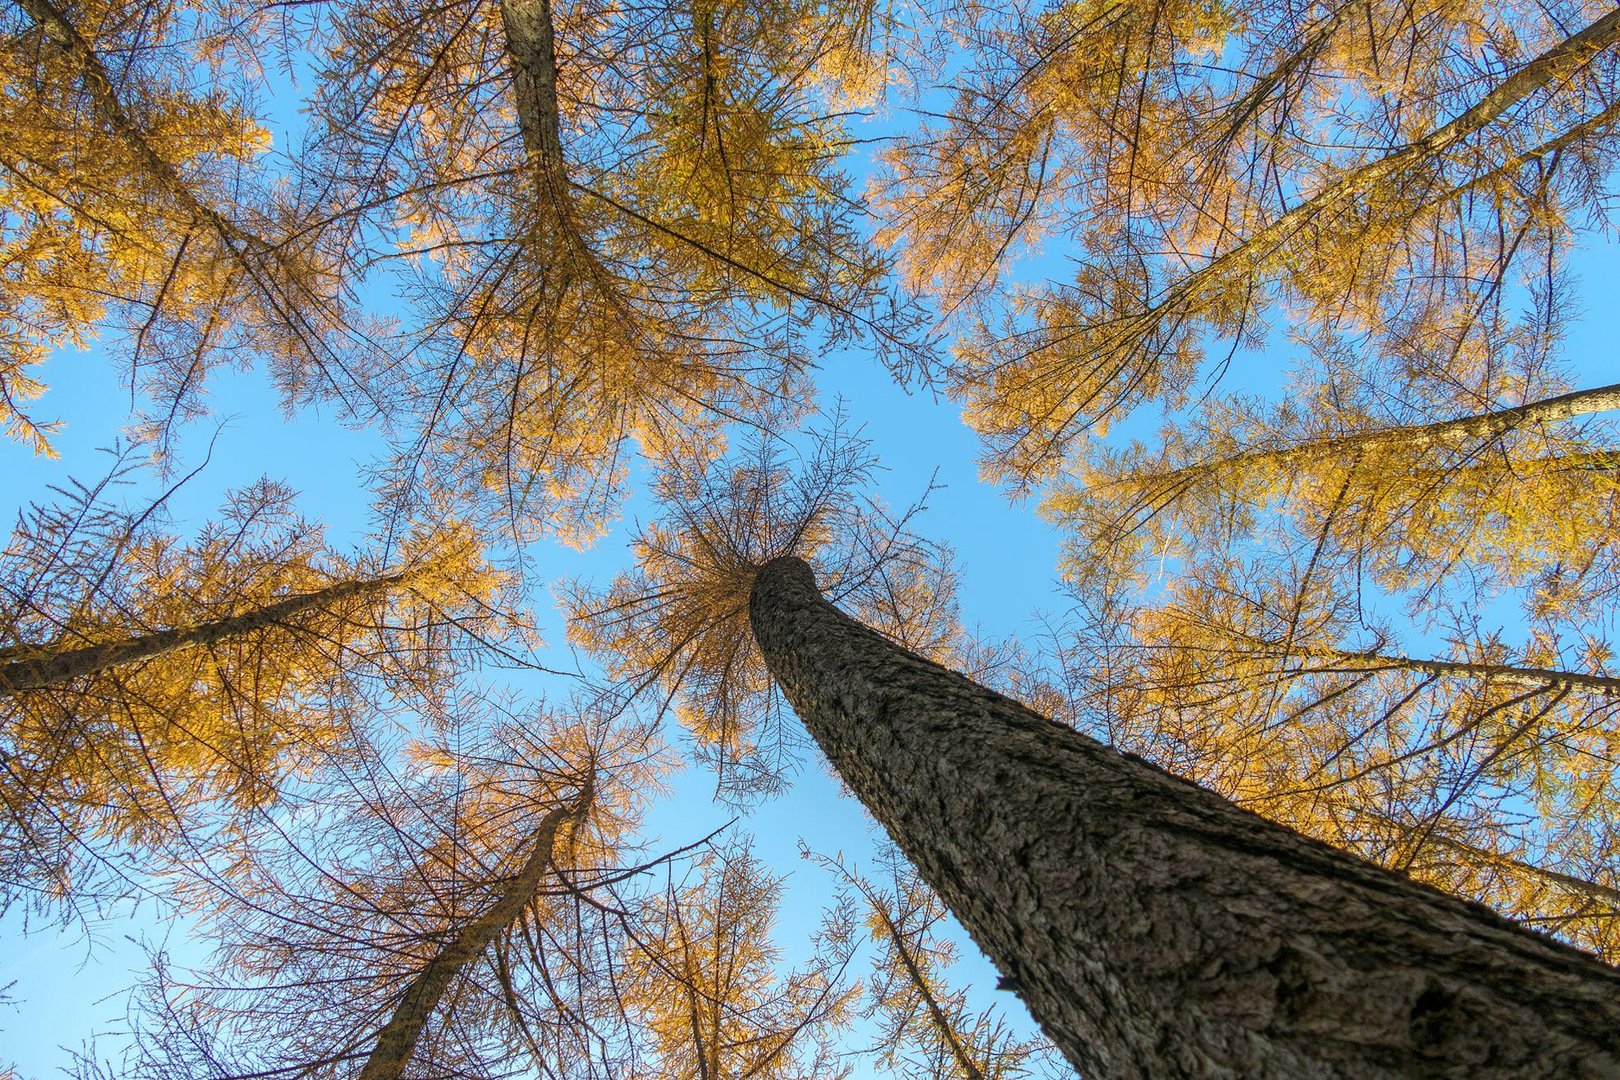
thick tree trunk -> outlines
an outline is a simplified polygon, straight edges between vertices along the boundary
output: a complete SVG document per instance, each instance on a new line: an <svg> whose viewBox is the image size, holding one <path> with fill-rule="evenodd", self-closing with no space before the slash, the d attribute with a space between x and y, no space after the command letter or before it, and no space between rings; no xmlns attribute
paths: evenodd
<svg viewBox="0 0 1620 1080"><path fill-rule="evenodd" d="M557 833L566 820L578 820L587 811L593 792L589 784L573 802L550 811L541 820L532 838L533 849L518 873L505 884L495 902L482 915L460 927L450 940L407 985L387 1023L383 1027L360 1075L360 1080L396 1080L403 1076L425 1028L454 977L488 948L537 896L548 872L553 868Z"/></svg>
<svg viewBox="0 0 1620 1080"><path fill-rule="evenodd" d="M1620 971L1487 912L1263 820L1203 789L1111 749L890 643L823 601L807 564L785 557L759 569L750 603L751 625L770 669L832 764L1014 985L1053 1040L1089 1080L1124 1078L1546 1078L1620 1077Z"/></svg>
<svg viewBox="0 0 1620 1080"><path fill-rule="evenodd" d="M83 645L60 642L0 649L0 699L24 691L52 687L120 665L151 659L185 648L205 646L292 620L306 613L354 598L390 590L405 581L407 572L371 579L342 582L308 594L295 596L214 621L160 631L120 641Z"/></svg>

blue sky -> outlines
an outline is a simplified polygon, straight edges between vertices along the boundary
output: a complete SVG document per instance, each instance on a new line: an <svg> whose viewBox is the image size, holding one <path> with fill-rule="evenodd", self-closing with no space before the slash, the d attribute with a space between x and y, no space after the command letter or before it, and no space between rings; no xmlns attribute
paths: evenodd
<svg viewBox="0 0 1620 1080"><path fill-rule="evenodd" d="M906 505L936 483L919 530L953 546L961 569L960 597L965 622L991 638L1032 636L1039 630L1038 613L1060 611L1065 604L1053 585L1059 540L1026 505L1015 505L977 478L978 441L960 421L958 406L927 393L906 393L858 350L827 356L817 379L825 405L841 397L851 420L863 428L883 466L878 493L891 505ZM357 543L366 533L368 496L359 472L384 449L374 433L345 429L310 411L285 419L261 374L225 372L212 381L215 419L191 426L182 449L186 466L196 463L213 437L213 461L170 503L184 532L198 526L217 508L225 491L267 474L302 492L302 510L327 522L334 544ZM118 914L85 937L41 932L25 937L16 914L0 922L0 986L10 983L15 1007L0 1006L0 1062L15 1062L25 1076L46 1076L67 1060L58 1047L76 1048L91 1033L117 1026L122 994L143 961L130 936L161 940L169 931L145 910ZM37 405L38 416L62 418L66 425L55 441L60 460L37 459L15 443L0 443L0 513L8 519L70 477L88 480L103 473L109 461L98 450L114 443L129 418L130 397L113 359L96 349L60 353L42 373L51 390ZM832 881L797 858L801 838L823 854L843 851L860 862L870 851L864 814L813 758L790 794L763 805L747 822L758 852L791 876L778 931L790 961L815 929ZM1620 380L1609 308L1620 287L1620 248L1596 239L1576 262L1587 315L1570 326L1565 352L1581 386ZM708 803L709 779L699 771L688 771L676 797L653 818L654 851L691 842L727 820L732 812ZM627 540L646 504L633 500L618 527L585 555L543 542L534 561L562 576L606 579L625 561ZM993 991L993 973L968 945L954 979L973 988L975 1003L999 1002L1014 1016L1023 1012L1014 997ZM1276 357L1240 356L1223 388L1263 389L1283 366ZM553 650L567 647L547 597L537 596ZM567 688L536 683L532 689L564 696ZM1123 430L1145 436L1154 426L1149 420Z"/></svg>
<svg viewBox="0 0 1620 1080"><path fill-rule="evenodd" d="M928 394L907 394L878 366L854 352L828 356L818 377L824 403L841 397L850 418L871 439L882 464L878 493L892 505L909 505L936 483L918 527L931 538L950 542L963 568L961 597L966 621L992 638L1030 634L1036 627L1030 612L1061 604L1051 584L1058 540L1027 508L1018 508L976 478L976 438L959 422L957 406ZM217 420L192 426L181 449L186 462L199 461L213 439L211 462L170 501L182 534L215 512L226 490L266 474L301 491L300 509L326 522L334 545L360 542L366 530L368 495L358 474L383 448L374 434L344 429L308 412L284 419L260 374L222 373L211 388ZM180 929L163 926L150 907L95 926L92 941L77 932L24 935L17 916L0 921L0 986L10 982L15 1007L0 1006L0 1060L14 1062L25 1076L48 1076L93 1032L111 1033L102 1044L115 1047L123 993L144 967L144 954L131 938L166 942L178 957L202 955ZM823 854L843 852L859 863L870 857L869 820L816 759L811 757L791 793L760 806L744 824L756 836L756 852L789 876L777 937L789 961L804 954L834 887L830 876L797 858L800 839ZM30 500L46 499L48 486L101 475L110 460L100 449L112 444L126 422L130 399L108 357L93 349L54 356L43 373L50 392L38 404L38 415L62 418L57 461L36 458L14 444L0 445L0 467L11 480L0 497L0 511L10 519ZM710 802L711 780L700 770L687 770L673 799L652 817L652 852L691 843L729 820L733 812ZM537 561L560 576L586 575L604 581L626 561L626 543L646 505L635 498L615 530L584 555L549 543L538 545ZM968 945L953 979L974 989L974 1002L1023 1011L1014 996L993 990L994 972ZM573 667L555 610L544 595L535 598L558 667ZM568 687L536 676L530 689L561 699Z"/></svg>
<svg viewBox="0 0 1620 1080"><path fill-rule="evenodd" d="M962 573L960 595L965 621L992 638L1033 635L1039 628L1036 613L1061 611L1064 601L1052 586L1059 539L1026 505L1015 505L976 477L977 443L951 402L900 390L881 367L852 352L827 357L818 379L824 402L840 396L852 421L863 427L882 464L878 493L893 505L907 504L937 482L918 528L954 547ZM129 937L167 941L182 956L197 947L153 919L148 908L97 925L92 940L45 931L24 938L16 915L0 922L0 986L10 982L14 1007L0 1006L0 1061L11 1060L28 1076L49 1076L91 1032L116 1030L122 991L138 974L144 959ZM358 470L382 448L373 433L349 431L306 411L288 420L279 415L265 381L257 374L229 373L214 381L214 402L220 424L211 462L172 502L183 527L199 525L218 505L224 491L262 475L284 480L302 493L301 508L329 523L334 543L356 542L365 534L367 497ZM822 853L844 852L860 862L871 852L866 819L854 801L842 795L822 764L812 760L790 794L765 804L746 821L759 853L790 877L777 935L790 960L802 952L833 886L825 874L798 861L800 838ZM60 461L40 460L13 443L0 444L0 467L9 480L0 496L0 512L12 517L27 501L44 498L49 485L100 475L108 460L98 450L114 441L126 419L130 398L107 359L94 349L55 356L43 372L51 391L39 404L40 415L61 417L67 425L56 440ZM1570 327L1566 351L1584 386L1620 379L1612 332L1597 312L1620 283L1620 247L1598 241L1578 259L1588 313ZM709 780L701 771L687 771L675 798L655 815L653 851L688 843L728 820L731 812L708 802ZM635 500L615 530L586 555L543 544L559 575L606 577L625 560L627 540L643 504ZM972 988L975 1004L998 1003L1016 1018L1023 1010L1012 995L993 990L994 972L968 943L952 978ZM1274 359L1251 357L1234 367L1228 386L1258 382L1274 369ZM188 460L199 459L216 425L194 425L184 449ZM566 649L554 610L539 597L552 649Z"/></svg>

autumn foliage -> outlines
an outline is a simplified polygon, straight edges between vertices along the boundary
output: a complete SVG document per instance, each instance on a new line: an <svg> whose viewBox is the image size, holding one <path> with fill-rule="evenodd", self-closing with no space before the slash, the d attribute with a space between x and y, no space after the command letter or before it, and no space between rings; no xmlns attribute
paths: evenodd
<svg viewBox="0 0 1620 1080"><path fill-rule="evenodd" d="M1612 960L1620 951L1620 674L1612 653L1620 574L1620 388L1563 345L1573 318L1608 319L1573 272L1580 246L1614 222L1620 14L1596 0L1533 5L1445 0L1065 0L1001 5L709 0L683 5L507 0L326 2L17 0L0 13L0 426L51 490L26 492L0 563L0 905L82 924L136 896L192 919L218 952L198 968L161 958L131 1011L144 1027L125 1064L136 1075L836 1076L864 1058L903 1077L1013 1077L1043 1066L1043 1047L945 977L956 947L943 905L899 855L814 857L832 892L821 923L781 924L785 870L740 825L673 835L647 825L670 790L696 785L744 815L788 791L814 758L754 639L747 608L757 569L783 555L809 560L827 598L889 639L1317 839L1433 884ZM964 625L949 537L927 539L929 489L882 496L878 440L819 399L856 362L951 401L979 440L981 474L1059 534L1061 605L1037 635L987 644ZM353 500L367 523L340 543L263 447L211 513L184 508L200 425L228 372L263 379L274 407L361 429L374 440ZM61 363L111 363L130 400L115 466L100 482L58 472ZM606 574L569 561L626 523L628 556Z"/></svg>

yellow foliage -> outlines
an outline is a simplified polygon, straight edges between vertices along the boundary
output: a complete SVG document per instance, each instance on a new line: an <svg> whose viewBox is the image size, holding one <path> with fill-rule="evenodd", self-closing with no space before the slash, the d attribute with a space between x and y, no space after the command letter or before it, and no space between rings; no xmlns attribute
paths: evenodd
<svg viewBox="0 0 1620 1080"><path fill-rule="evenodd" d="M200 386L207 369L221 354L244 351L271 356L289 401L313 392L331 333L330 287L307 250L266 238L272 207L248 182L271 137L227 87L198 85L194 67L212 42L199 31L196 14L174 4L143 5L138 19L125 4L73 4L70 15L43 0L29 0L7 17L0 40L0 201L8 208L0 233L0 278L5 285L0 336L0 424L40 453L48 452L49 425L29 417L25 403L42 389L27 372L56 348L81 346L111 330L128 345L133 382L152 392L152 426L159 431L201 409Z"/></svg>
<svg viewBox="0 0 1620 1080"><path fill-rule="evenodd" d="M295 515L291 491L267 481L233 494L219 517L190 542L157 530L147 514L123 515L104 509L92 491L76 506L40 509L2 556L8 583L0 656L20 676L0 700L4 717L4 857L21 863L14 877L53 877L50 888L67 889L66 874L85 846L109 839L123 845L157 844L213 806L238 814L273 803L284 783L346 753L375 712L406 696L432 702L489 644L526 645L507 577L487 565L469 529L452 521L412 534L385 565L377 555L343 556L327 547L320 527Z"/></svg>
<svg viewBox="0 0 1620 1080"><path fill-rule="evenodd" d="M987 439L986 474L1021 488L1049 478L1090 433L1150 402L1179 406L1200 377L1207 338L1257 343L1275 317L1322 343L1358 339L1397 363L1413 364L1446 348L1486 365L1506 349L1496 297L1519 273L1544 274L1565 252L1571 213L1602 210L1592 160L1613 117L1613 47L1620 29L1601 4L1583 5L1589 27L1571 38L1566 23L1518 8L1487 12L1461 0L1412 4L1359 0L1321 10L1251 2L1082 0L1041 10L976 11L962 31L973 63L940 123L903 138L888 153L875 191L909 286L933 295L962 336L948 377L970 423ZM1017 285L1008 268L1044 236L1072 236L1077 268L1072 282ZM1556 331L1556 312L1536 310L1513 333L1535 340Z"/></svg>
<svg viewBox="0 0 1620 1080"><path fill-rule="evenodd" d="M904 517L897 521L859 494L872 465L865 443L841 431L836 422L798 463L786 442L763 439L748 452L715 462L703 476L664 474L657 490L666 516L641 530L634 544L637 566L600 592L577 582L564 593L571 641L602 659L615 680L665 701L696 738L698 754L714 763L721 792L734 798L778 789L794 764L797 736L786 731L787 716L748 624L748 601L756 568L778 556L795 555L816 564L823 592L880 631L923 654L946 663L965 646L954 603L954 578L946 554L907 534Z"/></svg>
<svg viewBox="0 0 1620 1080"><path fill-rule="evenodd" d="M657 1075L678 1080L743 1076L769 1078L832 1075L833 1057L822 1052L807 1061L805 1041L819 1041L846 1022L856 988L838 985L842 967L836 954L819 954L807 964L783 973L778 950L769 939L782 884L744 847L714 852L699 863L700 885L671 884L663 897L651 901L645 914L647 933L639 939L628 970L628 1009L650 1033Z"/></svg>

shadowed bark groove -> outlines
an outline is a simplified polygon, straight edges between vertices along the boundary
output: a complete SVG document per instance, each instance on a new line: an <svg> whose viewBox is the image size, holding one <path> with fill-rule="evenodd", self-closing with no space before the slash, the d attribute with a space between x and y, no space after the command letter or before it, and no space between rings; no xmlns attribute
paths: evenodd
<svg viewBox="0 0 1620 1080"><path fill-rule="evenodd" d="M1273 824L1136 758L1128 757L895 645L841 614L821 597L806 563L783 557L759 569L750 603L751 624L769 668L842 778L885 827L1018 991L1049 1035L1089 1080L1136 1078L1461 1078L1487 1080L1620 1077L1620 971L1507 920Z"/></svg>

